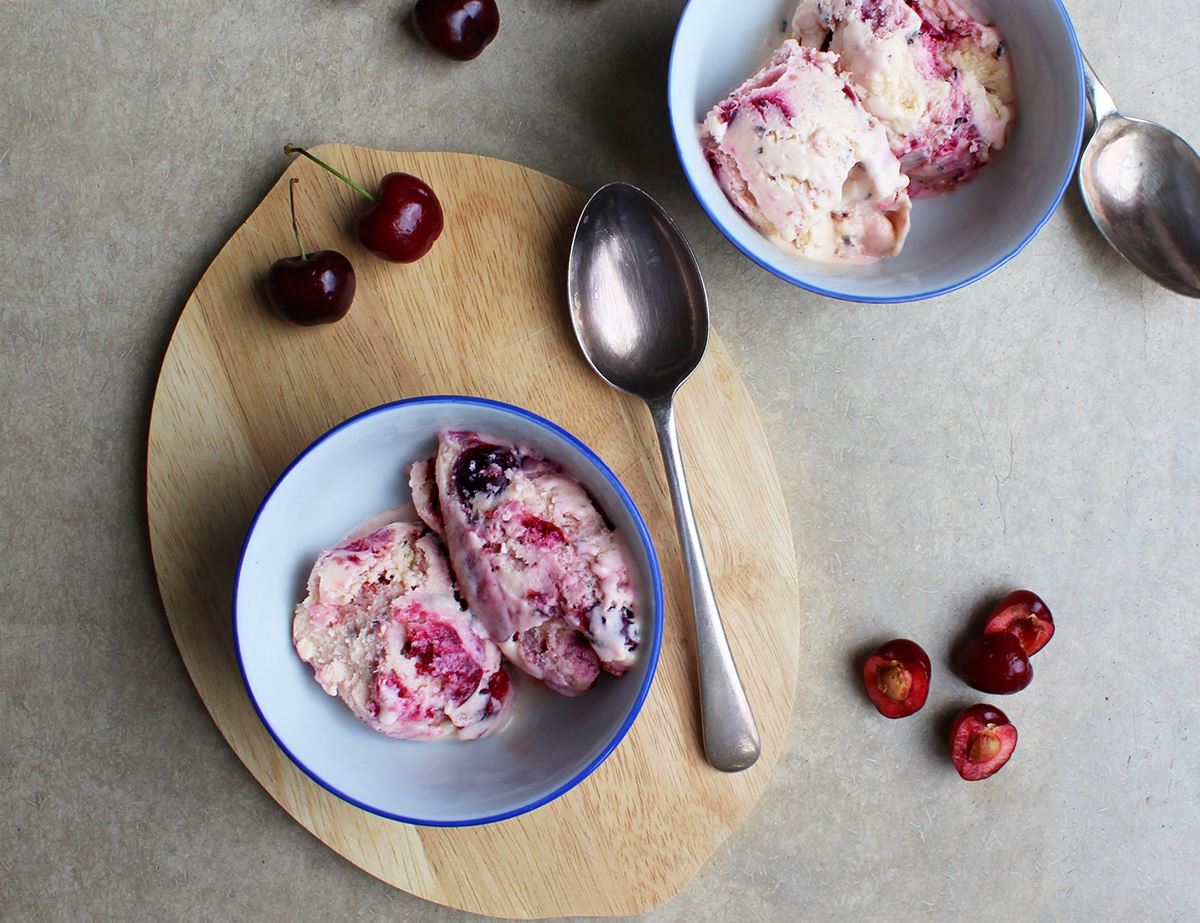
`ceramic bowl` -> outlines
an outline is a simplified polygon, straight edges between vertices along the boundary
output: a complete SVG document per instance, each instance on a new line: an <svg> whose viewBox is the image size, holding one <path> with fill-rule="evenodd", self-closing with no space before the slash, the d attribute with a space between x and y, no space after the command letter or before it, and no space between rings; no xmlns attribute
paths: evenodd
<svg viewBox="0 0 1200 923"><path fill-rule="evenodd" d="M789 20L797 3L777 0L690 0L677 27L669 69L669 114L682 167L703 209L731 242L755 263L803 289L838 299L866 302L910 302L949 293L984 277L1017 255L1051 217L1073 175L1081 144L1085 110L1081 52L1070 19L1060 0L976 0L970 8L1001 29L1011 54L1018 87L1019 115L1010 141L973 181L950 193L914 201L910 234L901 255L866 266L841 266L807 260L763 237L727 200L713 176L700 146L698 126L712 106L761 66L782 39L781 23Z"/></svg>
<svg viewBox="0 0 1200 923"><path fill-rule="evenodd" d="M349 419L312 443L285 471L266 496L251 525L236 574L233 629L238 660L249 696L268 731L297 766L330 792L367 811L400 821L435 826L484 825L543 806L581 782L611 753L632 726L650 687L658 660L663 620L662 586L655 552L643 519L620 481L592 450L562 428L521 408L467 397L429 397L386 404ZM434 453L438 429L466 429L514 440L564 465L586 487L625 542L638 589L637 602L642 621L642 654L632 671L617 679L602 674L596 686L580 698L565 698L524 677L517 683L513 719L498 735L475 741L406 742L389 739L360 723L339 699L326 695L291 645L292 612L304 595L307 576L316 557L370 517L410 502L407 465Z"/></svg>

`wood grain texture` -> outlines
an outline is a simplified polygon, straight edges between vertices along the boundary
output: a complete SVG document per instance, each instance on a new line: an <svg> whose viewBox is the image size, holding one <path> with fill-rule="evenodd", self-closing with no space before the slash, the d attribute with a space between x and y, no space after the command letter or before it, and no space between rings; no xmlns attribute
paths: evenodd
<svg viewBox="0 0 1200 923"><path fill-rule="evenodd" d="M147 463L149 519L153 554L168 621L197 690L228 743L274 799L324 843L372 875L423 898L478 913L523 918L557 915L622 915L644 911L676 895L761 796L780 755L796 695L799 651L798 592L793 548L781 492L756 412L719 339L678 399L679 423L697 514L731 642L761 729L764 754L753 770L727 777L704 763L697 719L690 610L666 487L649 418L641 404L606 387L591 373L574 346L565 309L565 271L570 235L585 196L561 182L516 165L469 155L394 153L328 145L315 152L360 179L398 170L420 174L438 191L446 211L446 231L427 258L408 266L391 265L364 252L351 232L362 203L355 193L307 161L297 159L214 260L185 306L164 360L152 411ZM463 829L418 828L374 817L327 793L296 769L263 729L244 691L233 654L230 605L236 558L253 512L274 479L303 447L342 419L387 400L436 393L463 393L510 401L561 423L597 450L624 482L645 516L660 554L666 595L666 630L658 674L643 711L627 739L594 775L562 798L528 815L487 827ZM328 327L297 329L269 314L262 290L265 269L292 250L286 180L298 175L302 227L308 246L341 249L359 273L357 299L347 319Z"/></svg>

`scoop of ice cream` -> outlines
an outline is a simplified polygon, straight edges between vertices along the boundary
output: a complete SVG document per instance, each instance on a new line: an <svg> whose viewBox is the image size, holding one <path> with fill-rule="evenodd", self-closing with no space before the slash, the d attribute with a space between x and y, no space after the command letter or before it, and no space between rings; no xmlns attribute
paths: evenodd
<svg viewBox="0 0 1200 923"><path fill-rule="evenodd" d="M510 687L498 647L487 638L471 613L463 611L453 594L449 568L438 539L420 524L394 523L320 554L309 577L307 598L295 608L292 640L300 657L313 668L315 677L328 694L340 697L357 717L373 729L396 739L423 740L451 737L473 739L492 733L502 724L511 703Z"/></svg>
<svg viewBox="0 0 1200 923"><path fill-rule="evenodd" d="M856 92L836 69L837 56L786 40L764 69L747 80L711 111L702 125L702 144L715 177L732 203L762 232L814 259L865 262L898 253L909 228L910 201L906 188L908 184L880 123L863 107Z"/></svg>
<svg viewBox="0 0 1200 923"><path fill-rule="evenodd" d="M839 73L849 77L864 108L882 122L897 154L895 139L905 137L919 128L929 103L930 86L920 65L926 57L924 46L914 44L921 31L921 18L902 0L801 0L793 18L792 35L804 46L827 51L838 56L834 66Z"/></svg>
<svg viewBox="0 0 1200 923"><path fill-rule="evenodd" d="M892 150L911 182L909 193L914 198L948 190L971 179L1006 142L1016 111L1015 81L1001 34L993 27L979 22L952 0L801 0L792 21L792 34L802 45L836 54L835 69L848 79L865 108L883 124Z"/></svg>
<svg viewBox="0 0 1200 923"><path fill-rule="evenodd" d="M635 661L640 635L630 571L621 545L581 485L557 464L511 442L467 432L439 433L439 450L431 468L425 461L414 465L410 478L418 512L432 527L443 531L461 594L489 634L513 664L563 694L577 694L592 686L601 668L613 675L623 674Z"/></svg>

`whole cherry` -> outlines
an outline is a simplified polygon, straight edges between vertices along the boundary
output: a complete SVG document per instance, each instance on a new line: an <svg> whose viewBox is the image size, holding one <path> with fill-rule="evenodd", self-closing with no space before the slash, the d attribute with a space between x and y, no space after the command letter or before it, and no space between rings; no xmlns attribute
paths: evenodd
<svg viewBox="0 0 1200 923"><path fill-rule="evenodd" d="M356 287L356 278L352 265L342 253L331 250L306 251L300 236L296 214L295 189L300 180L293 178L288 185L293 232L300 255L295 257L282 258L271 265L267 275L266 286L269 303L285 319L304 326L332 323L344 317L352 304Z"/></svg>
<svg viewBox="0 0 1200 923"><path fill-rule="evenodd" d="M1027 656L1032 656L1041 650L1053 637L1055 630L1053 616L1043 600L1036 594L1028 590L1021 589L1010 594L995 607L985 627L985 634L1010 633L1018 639Z"/></svg>
<svg viewBox="0 0 1200 923"><path fill-rule="evenodd" d="M1006 695L1017 692L1027 687L1033 678L1033 669L1020 641L1014 634L1003 632L984 635L971 639L962 648L958 661L959 674L967 684L978 690L989 693Z"/></svg>
<svg viewBox="0 0 1200 923"><path fill-rule="evenodd" d="M1017 742L1017 730L1002 711L986 704L980 704L968 708L957 716L953 724L950 736L950 754L953 765L963 779L969 781L977 781L988 778L1005 765L1014 752Z"/></svg>
<svg viewBox="0 0 1200 923"><path fill-rule="evenodd" d="M390 261L405 263L416 261L427 254L443 230L444 220L441 205L434 191L418 177L404 173L390 173L381 178L378 197L303 148L289 144L283 149L289 156L299 154L313 161L357 191L373 205L358 221L357 236L362 244L377 255Z"/></svg>
<svg viewBox="0 0 1200 923"><path fill-rule="evenodd" d="M863 679L866 692L878 711L887 718L900 718L916 713L925 703L929 689L931 673L931 663L925 651L915 642L905 639L895 639L884 644L867 658L863 668Z"/></svg>
<svg viewBox="0 0 1200 923"><path fill-rule="evenodd" d="M413 26L419 37L427 44L444 55L458 61L474 60L495 38L499 29L499 13L495 0L418 0L413 11Z"/></svg>

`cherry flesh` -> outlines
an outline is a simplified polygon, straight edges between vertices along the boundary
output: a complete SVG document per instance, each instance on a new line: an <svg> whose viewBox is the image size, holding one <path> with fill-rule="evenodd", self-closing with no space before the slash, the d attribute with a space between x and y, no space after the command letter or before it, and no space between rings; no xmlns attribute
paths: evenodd
<svg viewBox="0 0 1200 923"><path fill-rule="evenodd" d="M958 662L959 674L967 684L978 690L989 693L1005 695L1015 693L1027 687L1033 678L1033 669L1019 639L1014 634L1004 633L988 634L972 639L963 647Z"/></svg>
<svg viewBox="0 0 1200 923"><path fill-rule="evenodd" d="M335 322L346 315L354 298L356 282L353 266L343 254L330 250L306 252L300 239L295 210L295 187L300 180L292 179L289 188L293 227L300 255L277 260L268 271L266 285L268 300L274 310L286 319L300 325L308 326Z"/></svg>
<svg viewBox="0 0 1200 923"><path fill-rule="evenodd" d="M413 25L419 37L427 44L444 55L458 61L474 60L495 38L499 29L499 13L495 0L418 0L413 10Z"/></svg>
<svg viewBox="0 0 1200 923"><path fill-rule="evenodd" d="M289 144L284 149L287 155L299 154L313 161L354 189L371 203L372 207L359 218L357 234L361 243L377 255L392 262L406 263L415 261L427 254L442 232L444 225L443 210L434 191L419 178L405 173L390 173L381 178L378 196L373 194L359 184L302 148Z"/></svg>
<svg viewBox="0 0 1200 923"><path fill-rule="evenodd" d="M863 679L866 692L878 711L887 718L901 718L915 713L924 705L928 695L931 673L931 663L925 651L912 640L896 639L884 644L867 658L863 668Z"/></svg>
<svg viewBox="0 0 1200 923"><path fill-rule="evenodd" d="M1027 590L1016 590L998 604L989 618L985 630L985 634L1011 633L1018 639L1027 656L1032 656L1042 649L1053 637L1055 630L1053 616L1043 600L1036 594Z"/></svg>
<svg viewBox="0 0 1200 923"><path fill-rule="evenodd" d="M963 779L969 781L978 781L989 777L1005 765L1014 752L1017 742L1017 731L1002 711L986 704L979 704L967 709L958 715L953 724L950 737L950 754L953 765Z"/></svg>

